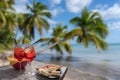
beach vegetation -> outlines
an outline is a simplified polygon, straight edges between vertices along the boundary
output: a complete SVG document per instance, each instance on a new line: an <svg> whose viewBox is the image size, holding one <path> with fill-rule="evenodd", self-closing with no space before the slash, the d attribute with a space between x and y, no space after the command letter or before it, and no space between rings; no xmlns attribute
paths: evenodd
<svg viewBox="0 0 120 80"><path fill-rule="evenodd" d="M32 0L32 4L26 4L26 6L27 12L23 13L17 13L14 8L14 0L0 0L0 46L3 47L8 47L12 48L13 45L15 41L20 44L29 44L35 39L35 35L38 35L34 32L37 31L40 33L38 34L42 34L44 30L48 32L49 28L50 30L50 24L49 26L48 19L49 19L53 16L52 15L47 6L40 2L35 2L35 0ZM82 11L80 15L80 16L75 17L70 20L70 23L77 27L70 31L69 32L67 26L64 26L60 24L58 24L53 28L52 32L49 37L41 37L35 42L33 43L43 42L47 42L48 45L51 45L42 51L44 51L48 49L55 50L62 55L64 50L70 53L72 52L72 48L69 42L69 40L73 39L75 38L77 43L81 43L86 47L88 47L89 44L94 44L99 51L101 49L106 50L108 46L105 40L104 40L107 36L109 33L107 26L103 20L101 16L98 12L94 11L88 11L87 7L85 7ZM22 36L19 35L18 32L22 33Z"/></svg>
<svg viewBox="0 0 120 80"><path fill-rule="evenodd" d="M48 30L50 26L47 20L45 19L50 18L51 18L52 15L51 15L50 11L49 11L47 6L39 2L36 3L34 0L31 1L33 1L32 4L32 5L27 4L26 6L29 12L27 13L20 14L22 15L19 20L19 24L20 22L19 27L20 31L24 34L23 35L29 35L30 37L30 39L34 39L35 35L35 28L41 35L43 30L43 29ZM24 37L26 36L22 36Z"/></svg>
<svg viewBox="0 0 120 80"><path fill-rule="evenodd" d="M12 5L14 4L14 0L0 0L0 48L2 52L4 48L5 50L10 49L11 49L11 47L13 44L14 31L13 31L15 28L16 27L15 14L13 11L14 11L14 9Z"/></svg>
<svg viewBox="0 0 120 80"><path fill-rule="evenodd" d="M38 42L46 42L48 45L53 45L53 44L56 44L56 45L50 47L51 50L56 50L57 53L59 54L60 53L60 54L63 54L64 52L65 51L68 52L70 55L72 51L72 47L69 40L66 40L59 43L58 43L59 41L63 40L66 34L69 32L67 31L67 26L64 26L62 24L57 24L55 28L54 27L52 33L51 33L51 37L44 37L44 38L40 38ZM56 43L57 43L57 44Z"/></svg>
<svg viewBox="0 0 120 80"><path fill-rule="evenodd" d="M109 33L107 26L104 22L101 16L98 12L92 11L88 11L87 7L85 7L82 11L80 16L75 17L70 20L70 23L74 25L75 27L72 31L68 32L70 33L66 35L69 36L69 34L72 38L72 36L75 37L75 36L77 37L76 42L79 43L84 43L82 44L86 47L88 47L88 45L92 43L93 44L94 44L99 51L101 49L106 50L108 46L106 41L104 40L107 36Z"/></svg>

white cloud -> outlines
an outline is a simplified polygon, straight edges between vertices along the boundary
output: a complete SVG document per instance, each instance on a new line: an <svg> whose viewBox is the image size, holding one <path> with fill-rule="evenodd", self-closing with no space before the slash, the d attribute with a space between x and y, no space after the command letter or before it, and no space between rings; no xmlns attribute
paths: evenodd
<svg viewBox="0 0 120 80"><path fill-rule="evenodd" d="M53 6L60 4L62 0L49 0L49 1L51 5L51 7L55 7Z"/></svg>
<svg viewBox="0 0 120 80"><path fill-rule="evenodd" d="M120 21L115 22L109 23L108 24L109 28L112 30L120 30Z"/></svg>
<svg viewBox="0 0 120 80"><path fill-rule="evenodd" d="M107 8L108 8L108 4L102 5L103 4L99 4L95 7L98 9L103 10Z"/></svg>
<svg viewBox="0 0 120 80"><path fill-rule="evenodd" d="M98 9L95 11L99 11L104 19L106 20L115 19L120 19L120 4L116 4L118 3L115 4L112 6L106 9L102 9L98 10Z"/></svg>
<svg viewBox="0 0 120 80"><path fill-rule="evenodd" d="M92 1L93 0L66 0L66 6L68 10L69 11L74 13L78 13L86 6L90 5Z"/></svg>
<svg viewBox="0 0 120 80"><path fill-rule="evenodd" d="M59 7L54 9L51 11L51 12L53 16L56 16L61 13L64 12L64 9L63 9Z"/></svg>
<svg viewBox="0 0 120 80"><path fill-rule="evenodd" d="M29 0L15 0L15 5L14 6L16 10L18 13L22 12L23 13L28 12L26 8L26 3L30 4L29 3Z"/></svg>
<svg viewBox="0 0 120 80"><path fill-rule="evenodd" d="M47 19L48 23L52 25L57 24L57 22L53 20L49 19Z"/></svg>
<svg viewBox="0 0 120 80"><path fill-rule="evenodd" d="M120 4L116 3L111 6L105 5L100 4L102 5L97 5L96 8L98 8L93 11L98 11L106 22L107 22L109 29L114 30L120 30Z"/></svg>

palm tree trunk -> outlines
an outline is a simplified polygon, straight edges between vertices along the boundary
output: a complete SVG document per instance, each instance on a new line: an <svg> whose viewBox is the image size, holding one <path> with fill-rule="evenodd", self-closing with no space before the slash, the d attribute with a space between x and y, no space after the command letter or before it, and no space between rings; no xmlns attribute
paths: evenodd
<svg viewBox="0 0 120 80"><path fill-rule="evenodd" d="M83 36L81 37L85 37L86 36L86 32L84 27L82 26L81 28L83 32Z"/></svg>
<svg viewBox="0 0 120 80"><path fill-rule="evenodd" d="M67 40L65 37L64 39L57 42L53 44L42 50L35 52L38 54L39 54L49 49L62 42Z"/></svg>

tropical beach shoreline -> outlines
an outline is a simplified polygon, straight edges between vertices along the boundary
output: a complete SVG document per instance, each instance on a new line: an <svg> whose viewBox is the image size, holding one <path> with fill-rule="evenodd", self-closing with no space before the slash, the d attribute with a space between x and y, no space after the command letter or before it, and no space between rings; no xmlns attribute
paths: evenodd
<svg viewBox="0 0 120 80"><path fill-rule="evenodd" d="M50 50L47 51L38 55L37 54L36 60L42 62L47 63L51 63L56 64L63 65L76 70L77 71L82 72L86 74L92 75L99 76L106 79L111 80L119 80L120 78L120 70L119 65L120 67L119 56L120 58L119 49L120 45L109 45L109 47L108 51L104 52L102 51L98 53L93 46L90 46L90 47L86 49L83 46L77 45L73 46L72 45L73 50L73 54L72 52L71 57L69 54L65 53L64 55L60 56L54 51L51 52ZM117 56L117 57L115 56L116 54ZM73 72L72 70L71 74ZM78 75L77 75L78 77L80 76ZM88 80L90 79L85 79ZM102 80L104 80L103 78Z"/></svg>
<svg viewBox="0 0 120 80"><path fill-rule="evenodd" d="M63 79L66 80L91 80L89 79L94 80L110 80L107 78L99 75L93 74L79 70L80 69L74 68L74 67L69 65L65 63L66 64L62 64L51 62L45 62L39 61L40 63L46 65L44 64L51 63L56 64L63 65L69 68L68 72L67 73L65 78ZM5 51L5 53L0 55L1 59L0 57L0 68L3 68L5 66L9 66L10 65L8 59L7 61L7 56L13 55L12 54L12 52L10 51ZM37 62L35 61L34 61L33 62ZM35 65L34 63L32 64Z"/></svg>
<svg viewBox="0 0 120 80"><path fill-rule="evenodd" d="M86 53L86 49L76 46L78 47L76 48L73 47L73 52L71 56L67 54L61 55L62 56L58 55L55 51L50 52L52 51L49 50L43 53L37 55L35 59L35 61L37 61L41 63L48 64L52 64L50 63L61 65L67 66L69 69L65 78L65 80L91 80L89 79L96 80L119 80L120 78L120 67L119 69L120 64L118 59L120 55L119 54L119 45L115 46L117 45L113 45L109 47L108 53L104 53L104 54L102 53L100 54L95 51L92 50L91 47L89 48L87 48L87 52L90 52L88 53L90 54ZM12 54L14 53L10 51L7 51L6 54L0 55L2 55L2 59L0 60L1 66L9 65L9 63L5 58L4 60L5 56L13 55ZM118 55L114 59L113 52L115 52L114 54ZM79 51L79 57L77 54ZM91 50L93 51L92 52L91 54ZM83 79L84 78L86 79Z"/></svg>
<svg viewBox="0 0 120 80"><path fill-rule="evenodd" d="M40 63L45 64L52 64L53 63L54 64L63 65L69 68L69 69L67 73L65 78L63 79L66 80L115 80L110 78L109 77L94 73L85 71L80 68L81 67L75 67L77 66L73 63L71 66L71 62L65 62L61 63L56 61L49 62L39 61ZM5 61L1 60L1 66L0 67L9 65L9 61L7 60L3 60ZM81 65L85 65L87 67L87 65L89 65L88 67L91 68L90 64L91 65L94 66L96 65L92 63L86 63L88 62L83 63L80 63L80 62L76 64ZM99 67L104 68L100 66L96 66L96 68L101 68ZM93 71L96 69L92 69ZM34 62L33 65L35 65Z"/></svg>
<svg viewBox="0 0 120 80"><path fill-rule="evenodd" d="M82 0L64 0L66 1L58 0L52 0L54 1L46 0L0 0L0 75L3 79L5 74L8 74L10 76L10 80L18 80L18 78L14 79L10 71L16 71L9 65L8 56L13 55L9 59L12 66L17 67L21 70L23 66L21 66L21 62L25 63L25 66L29 60L29 62L33 60L34 70L38 65L37 63L44 64L56 64L65 66L69 68L69 69L66 75L65 80L120 80L120 42L120 36L119 38L120 30L120 26L119 22L120 16L119 17L120 12L120 8L119 1L115 0L108 1L94 0L80 1ZM21 75L16 76L21 78ZM35 75L34 78L38 78ZM53 71L53 70L49 72L51 73Z"/></svg>
<svg viewBox="0 0 120 80"><path fill-rule="evenodd" d="M119 75L120 72L119 71L118 72L119 68L117 68L113 65L106 65L106 63L100 63L85 61L79 60L81 61L76 61L77 60L77 57L75 57L76 60L74 61L73 59L73 61L69 60L71 61L67 60L69 61L62 60L63 58L60 60L60 57L53 57L53 54L51 58L50 54L48 58L48 54L47 53L47 57L45 57L45 55L44 54L44 58L47 58L46 60L42 58L42 56L38 59L35 60L46 63L50 64L48 63L51 63L61 65L67 66L70 70L67 74L72 75L68 77L70 77L70 79L68 79L69 80L71 79L72 80L118 80L120 78ZM48 60L49 58L49 62ZM68 80L66 79L64 79L66 80Z"/></svg>

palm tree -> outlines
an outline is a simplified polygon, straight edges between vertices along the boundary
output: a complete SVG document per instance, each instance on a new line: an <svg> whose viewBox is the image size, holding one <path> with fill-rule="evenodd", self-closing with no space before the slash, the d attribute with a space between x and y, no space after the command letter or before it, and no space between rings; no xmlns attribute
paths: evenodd
<svg viewBox="0 0 120 80"><path fill-rule="evenodd" d="M31 40L29 35L25 34L27 35L23 35L17 39L15 37L16 41L16 45L19 44L30 44Z"/></svg>
<svg viewBox="0 0 120 80"><path fill-rule="evenodd" d="M3 48L8 49L13 48L11 47L13 43L14 32L11 32L7 29L9 28L4 28L0 29L0 46L5 47Z"/></svg>
<svg viewBox="0 0 120 80"><path fill-rule="evenodd" d="M15 1L13 0L0 0L0 8L5 9L13 9L12 5L13 5Z"/></svg>
<svg viewBox="0 0 120 80"><path fill-rule="evenodd" d="M9 29L8 28L9 31L13 30L14 27L16 27L15 14L14 12L11 12L15 9L11 6L14 4L14 0L0 0L0 28L3 27L8 27Z"/></svg>
<svg viewBox="0 0 120 80"><path fill-rule="evenodd" d="M15 15L15 14L16 13L12 12L13 8L12 5L14 4L14 0L0 0L0 46L7 47L8 48L9 46L9 49L12 45L13 41L12 37L13 39L14 33L13 31L16 26Z"/></svg>
<svg viewBox="0 0 120 80"><path fill-rule="evenodd" d="M106 50L107 48L107 44L103 39L107 37L105 36L107 36L109 32L108 31L107 26L103 21L103 20L98 12L89 11L91 12L89 12L86 7L82 10L82 13L80 17L75 17L70 20L70 23L74 24L74 25L78 27L74 29L70 32L70 33L65 36L68 37L77 36L77 42L79 43L83 43L85 47L88 47L89 42L94 44L99 51L100 47L101 49Z"/></svg>
<svg viewBox="0 0 120 80"><path fill-rule="evenodd" d="M46 42L46 40L48 44L51 45L52 45L64 39L64 37L67 33L66 28L67 30L67 26L62 26L61 24L57 24L55 28L53 28L53 30L52 37L50 38L40 38L38 42ZM71 46L68 40L64 41L62 41L62 42L51 47L50 48L52 51L53 49L57 51L58 53L63 54L63 49L69 53L71 54L72 50ZM41 51L40 50L40 52L41 52Z"/></svg>
<svg viewBox="0 0 120 80"><path fill-rule="evenodd" d="M43 29L48 30L49 29L49 25L47 21L46 22L46 18L50 18L51 16L51 14L48 10L47 6L42 4L43 3L37 2L39 3L35 3L34 0L33 1L32 6L27 4L27 8L29 11L29 13L24 13L23 16L24 14L24 18L23 23L19 25L20 30L24 33L23 34L27 35L25 34L30 35L31 38L34 39L35 33L34 34L36 28L41 35L43 30Z"/></svg>

